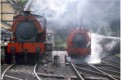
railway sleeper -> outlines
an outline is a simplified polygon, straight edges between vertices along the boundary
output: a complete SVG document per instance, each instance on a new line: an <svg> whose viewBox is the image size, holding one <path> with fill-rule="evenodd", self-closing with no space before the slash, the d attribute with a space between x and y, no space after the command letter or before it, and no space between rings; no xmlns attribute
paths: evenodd
<svg viewBox="0 0 121 80"><path fill-rule="evenodd" d="M98 68L106 72L115 74L116 75L120 76L120 72L119 72L112 70L100 68Z"/></svg>
<svg viewBox="0 0 121 80"><path fill-rule="evenodd" d="M118 67L109 63L107 63L103 61L104 64L107 64L117 69L118 70L120 70L120 67Z"/></svg>
<svg viewBox="0 0 121 80"><path fill-rule="evenodd" d="M58 78L63 78L67 77L72 79L76 79L78 78L74 75L70 76L61 75L57 74L50 74L42 73L38 73L36 74L43 77L47 77Z"/></svg>
<svg viewBox="0 0 121 80"><path fill-rule="evenodd" d="M107 75L105 75L105 74L94 71L89 70L82 68L81 68L77 66L74 66L80 70L85 71L88 73L98 75L96 76L107 77ZM84 79L85 78L88 76L84 75ZM82 73L81 75L83 75Z"/></svg>
<svg viewBox="0 0 121 80"><path fill-rule="evenodd" d="M94 66L89 64L89 66L90 66L95 69L102 73L106 76L111 80L116 80L118 79L113 76L101 70Z"/></svg>

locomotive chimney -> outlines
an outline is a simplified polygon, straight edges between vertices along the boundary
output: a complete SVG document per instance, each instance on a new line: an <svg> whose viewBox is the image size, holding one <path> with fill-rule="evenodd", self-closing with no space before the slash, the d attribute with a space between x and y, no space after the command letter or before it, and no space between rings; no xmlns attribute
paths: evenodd
<svg viewBox="0 0 121 80"><path fill-rule="evenodd" d="M22 13L26 16L30 15L31 13L31 11L25 11Z"/></svg>

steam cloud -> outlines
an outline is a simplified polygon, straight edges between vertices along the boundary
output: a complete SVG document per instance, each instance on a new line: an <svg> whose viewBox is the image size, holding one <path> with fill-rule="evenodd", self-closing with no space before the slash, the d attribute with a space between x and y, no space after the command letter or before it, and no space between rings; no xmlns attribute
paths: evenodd
<svg viewBox="0 0 121 80"><path fill-rule="evenodd" d="M82 27L98 32L100 32L101 28L108 27L106 28L110 27L110 22L114 20L121 20L119 19L120 13L120 0L29 0L24 10L28 10L32 11L33 14L41 15L45 15L47 19L48 26L49 28L53 28L54 26L54 30L56 28L61 28L73 26L74 27Z"/></svg>
<svg viewBox="0 0 121 80"><path fill-rule="evenodd" d="M101 58L102 58L108 55L111 51L112 50L116 47L117 48L116 46L119 46L120 44L120 38L119 37L115 37L105 36L97 34L91 34L91 40L92 38L91 42L92 46L91 44L91 55L87 57L86 62L94 64L96 63L100 63L101 62ZM119 51L118 51L119 53L121 52ZM114 52L113 54L115 54Z"/></svg>

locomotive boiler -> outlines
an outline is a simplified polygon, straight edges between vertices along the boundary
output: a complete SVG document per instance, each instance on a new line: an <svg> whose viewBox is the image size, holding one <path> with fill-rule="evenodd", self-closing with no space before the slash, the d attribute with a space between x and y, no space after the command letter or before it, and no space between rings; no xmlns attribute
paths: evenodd
<svg viewBox="0 0 121 80"><path fill-rule="evenodd" d="M11 63L13 58L13 55L15 59L14 59L16 63L20 63L27 62L33 63L37 61L44 55L45 51L47 51L48 50L48 44L46 42L46 21L45 17L41 16L37 16L38 18L37 20L36 16L31 14L30 11L26 11L21 14L14 17L13 23L11 28L12 34L13 32L13 37L8 44L5 49L5 59L6 63ZM51 48L49 46L49 49ZM50 43L49 45L50 46Z"/></svg>
<svg viewBox="0 0 121 80"><path fill-rule="evenodd" d="M76 29L72 31L71 31L68 36L67 39L67 51L68 55L72 57L73 56L82 56L83 57L91 54L91 39L90 35L89 35L87 30L83 29Z"/></svg>

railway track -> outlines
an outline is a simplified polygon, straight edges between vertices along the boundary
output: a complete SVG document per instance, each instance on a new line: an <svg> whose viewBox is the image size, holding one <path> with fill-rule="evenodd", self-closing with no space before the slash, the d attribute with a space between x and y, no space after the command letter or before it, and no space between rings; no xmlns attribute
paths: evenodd
<svg viewBox="0 0 121 80"><path fill-rule="evenodd" d="M45 64L39 63L34 66L34 74L36 78L36 79L41 80L76 80L77 78L70 65L67 65L64 67L59 66L61 65L57 66L53 65L53 64L54 63L50 62Z"/></svg>
<svg viewBox="0 0 121 80"><path fill-rule="evenodd" d="M1 80L4 80L5 78L6 77L11 78L17 80L22 80L22 79L15 77L7 75L5 75L8 70L15 66L15 64L13 64L9 66L3 71L1 78Z"/></svg>
<svg viewBox="0 0 121 80"><path fill-rule="evenodd" d="M112 57L102 59L103 61L102 62L111 66L118 69L119 71L120 69L120 58L113 56L114 57L110 56Z"/></svg>
<svg viewBox="0 0 121 80"><path fill-rule="evenodd" d="M22 65L17 66L16 64L9 65L6 69L5 68L3 72L2 70L2 76L1 80L120 80L120 70L118 65L114 65L119 63L117 59L117 63L110 62L110 58L109 61L104 59L102 62L103 63L97 64L89 64L87 63L75 64L71 62L69 63L71 64L66 64L65 67L61 67L60 63L59 66L54 65L53 62L49 61L51 62L45 61L45 63L40 62L34 65L30 66L25 65L21 66ZM115 58L111 58L111 60L114 60L115 62ZM25 75L23 76L25 77L21 77L21 74ZM23 70L21 69L22 67L23 69Z"/></svg>
<svg viewBox="0 0 121 80"><path fill-rule="evenodd" d="M10 65L5 69L4 70L2 73L2 75L1 80L37 80L34 76L34 74L33 69L34 69L33 65L19 65L14 64Z"/></svg>
<svg viewBox="0 0 121 80"><path fill-rule="evenodd" d="M94 65L86 63L80 64L75 64L71 62L69 65L66 65L65 70L64 68L65 72L67 69L66 67L68 67L66 66L71 66L67 68L69 69L70 69L73 71L69 72L69 70L68 70L67 74L72 73L74 73L66 79L67 80L119 80L120 78L120 74L119 76L120 72L118 71L116 71L116 69L110 65L108 64L103 63L99 64L94 64ZM65 75L63 70L61 70L61 66L59 69L60 73L62 71L62 73L60 74L56 72L58 70L54 68L54 67L49 68L51 70L53 68L55 69L53 70L56 70L52 73L46 72L48 71L44 72L44 69L45 71L44 66L43 68L41 64L40 66L37 64L36 63L34 71L35 75L36 76L38 80L59 80L57 79L61 80L65 80L65 79L65 76L67 75ZM46 63L46 66L53 66L51 65L47 65ZM47 68L46 68L47 71L49 69ZM62 75L63 73L64 75Z"/></svg>
<svg viewBox="0 0 121 80"><path fill-rule="evenodd" d="M42 79L38 76L37 71L37 66L40 64L36 63L38 64L35 64L34 69L34 74L38 80L40 80Z"/></svg>
<svg viewBox="0 0 121 80"><path fill-rule="evenodd" d="M78 76L79 79L82 80L119 80L120 79L120 75L118 73L120 72L114 72L102 70L102 69L94 65L88 64L82 64L76 65L72 63L71 64L74 70ZM103 65L108 67L110 66L108 65ZM103 66L102 64L101 66Z"/></svg>

